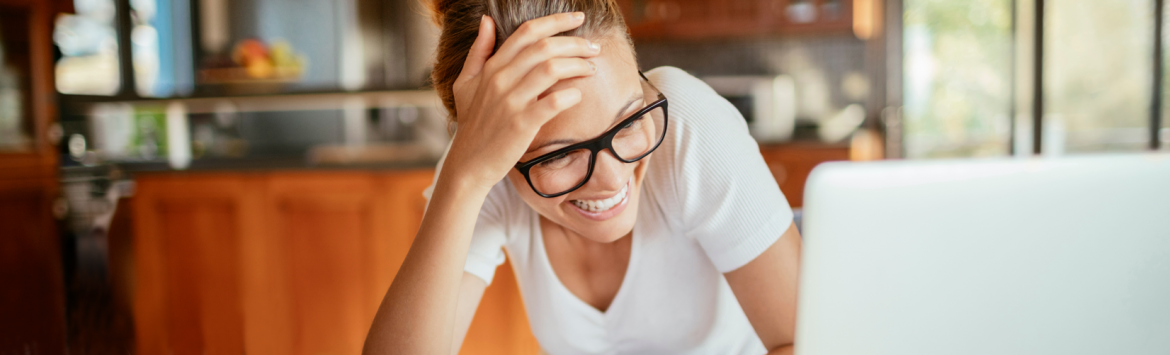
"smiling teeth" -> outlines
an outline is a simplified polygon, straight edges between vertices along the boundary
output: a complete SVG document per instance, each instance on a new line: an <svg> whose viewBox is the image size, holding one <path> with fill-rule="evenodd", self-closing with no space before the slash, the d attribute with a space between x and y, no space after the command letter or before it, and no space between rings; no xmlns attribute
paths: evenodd
<svg viewBox="0 0 1170 355"><path fill-rule="evenodd" d="M626 184L617 194L609 198L602 200L576 200L572 201L577 207L590 212L601 212L609 210L625 199L628 191L629 184Z"/></svg>

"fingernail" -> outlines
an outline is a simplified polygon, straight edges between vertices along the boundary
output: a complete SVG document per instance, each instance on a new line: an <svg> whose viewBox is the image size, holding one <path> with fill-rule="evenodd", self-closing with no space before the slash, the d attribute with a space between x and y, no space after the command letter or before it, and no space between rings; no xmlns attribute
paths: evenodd
<svg viewBox="0 0 1170 355"><path fill-rule="evenodd" d="M590 61L587 61L592 72L596 72L597 69L594 63Z"/></svg>
<svg viewBox="0 0 1170 355"><path fill-rule="evenodd" d="M593 52L599 52L601 48L600 44L590 41L588 43L588 48Z"/></svg>
<svg viewBox="0 0 1170 355"><path fill-rule="evenodd" d="M574 20L582 20L585 18L585 14L582 12L573 12L572 15Z"/></svg>

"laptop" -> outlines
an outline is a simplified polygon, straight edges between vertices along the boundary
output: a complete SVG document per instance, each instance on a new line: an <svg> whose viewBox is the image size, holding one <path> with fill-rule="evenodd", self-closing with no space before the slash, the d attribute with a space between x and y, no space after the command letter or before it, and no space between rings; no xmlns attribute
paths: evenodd
<svg viewBox="0 0 1170 355"><path fill-rule="evenodd" d="M1138 154L1039 159L830 163L815 168L806 184L803 224L804 239L795 349L798 355L1073 354L1170 354L1170 154Z"/></svg>

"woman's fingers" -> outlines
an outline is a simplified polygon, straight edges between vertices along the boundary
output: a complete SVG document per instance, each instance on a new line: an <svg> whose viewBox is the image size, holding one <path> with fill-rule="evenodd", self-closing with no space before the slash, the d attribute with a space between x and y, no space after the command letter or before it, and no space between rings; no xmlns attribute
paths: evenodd
<svg viewBox="0 0 1170 355"><path fill-rule="evenodd" d="M578 77L593 75L597 69L594 64L583 58L552 58L537 65L520 80L513 89L512 94L519 97L536 98L561 80Z"/></svg>
<svg viewBox="0 0 1170 355"><path fill-rule="evenodd" d="M511 62L513 58L525 48L543 38L551 37L557 34L577 28L584 23L584 13L580 12L554 14L524 22L502 45L492 60L501 63Z"/></svg>
<svg viewBox="0 0 1170 355"><path fill-rule="evenodd" d="M544 91L558 80L577 76L590 75L593 70L585 70L589 63L580 63L563 68L558 68L549 62L565 62L551 59L563 57L592 57L600 54L600 45L579 37L553 36L580 26L585 18L582 12L556 14L530 20L521 25L483 65L471 68L481 73L485 79L478 84L487 91L499 94L508 93L510 103L529 103L534 101L537 95ZM525 86L524 95L516 95L515 89L520 86ZM530 77L538 79L535 84L520 82ZM473 56L468 56L469 65ZM534 71L538 75L531 75Z"/></svg>
<svg viewBox="0 0 1170 355"><path fill-rule="evenodd" d="M529 106L521 116L527 118L532 126L538 129L554 117L565 110L574 106L581 102L581 91L576 88L566 88L550 93Z"/></svg>
<svg viewBox="0 0 1170 355"><path fill-rule="evenodd" d="M494 20L490 17L485 15L481 17L478 36L471 47L457 81L463 81L476 76L482 71L486 62L491 55L495 40Z"/></svg>
<svg viewBox="0 0 1170 355"><path fill-rule="evenodd" d="M526 76L538 66L554 58L563 57L578 57L587 58L597 56L601 49L600 44L578 37L559 36L541 39L524 49L505 66L499 69L493 76L493 80L500 80L506 83L513 83Z"/></svg>

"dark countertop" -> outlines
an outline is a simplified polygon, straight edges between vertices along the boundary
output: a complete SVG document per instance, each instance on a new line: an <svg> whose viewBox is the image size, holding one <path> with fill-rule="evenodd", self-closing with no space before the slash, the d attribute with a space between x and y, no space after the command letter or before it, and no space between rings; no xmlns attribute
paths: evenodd
<svg viewBox="0 0 1170 355"><path fill-rule="evenodd" d="M375 171L396 170L433 169L437 163L437 159L429 157L378 162L336 163L314 163L302 155L231 158L206 158L194 159L186 169L173 169L165 160L106 162L92 166L83 166L73 161L68 157L62 157L62 161L67 163L62 167L62 171L117 171L122 174L129 175L144 173L236 172L304 171L342 171L365 170ZM763 143L759 145L764 150L791 147L837 149L849 147L848 143L829 144L813 141L804 140L775 143Z"/></svg>
<svg viewBox="0 0 1170 355"><path fill-rule="evenodd" d="M112 174L121 177L131 177L136 174L176 173L223 172L261 172L284 171L344 171L363 170L376 171L399 170L433 169L438 161L433 159L423 159L408 161L344 164L315 164L307 162L304 158L282 157L267 158L209 159L196 159L185 169L172 169L166 161L121 162L110 162L95 166L87 166L75 165L62 167L62 174L67 175L86 172L102 175Z"/></svg>
<svg viewBox="0 0 1170 355"><path fill-rule="evenodd" d="M337 164L316 164L308 162L303 158L245 158L241 159L207 159L193 160L189 167L181 170L173 169L165 162L149 162L121 163L116 165L126 172L131 173L176 172L211 171L263 171L288 170L402 170L434 168L438 161L430 159L423 159L411 161L405 161L373 163Z"/></svg>

